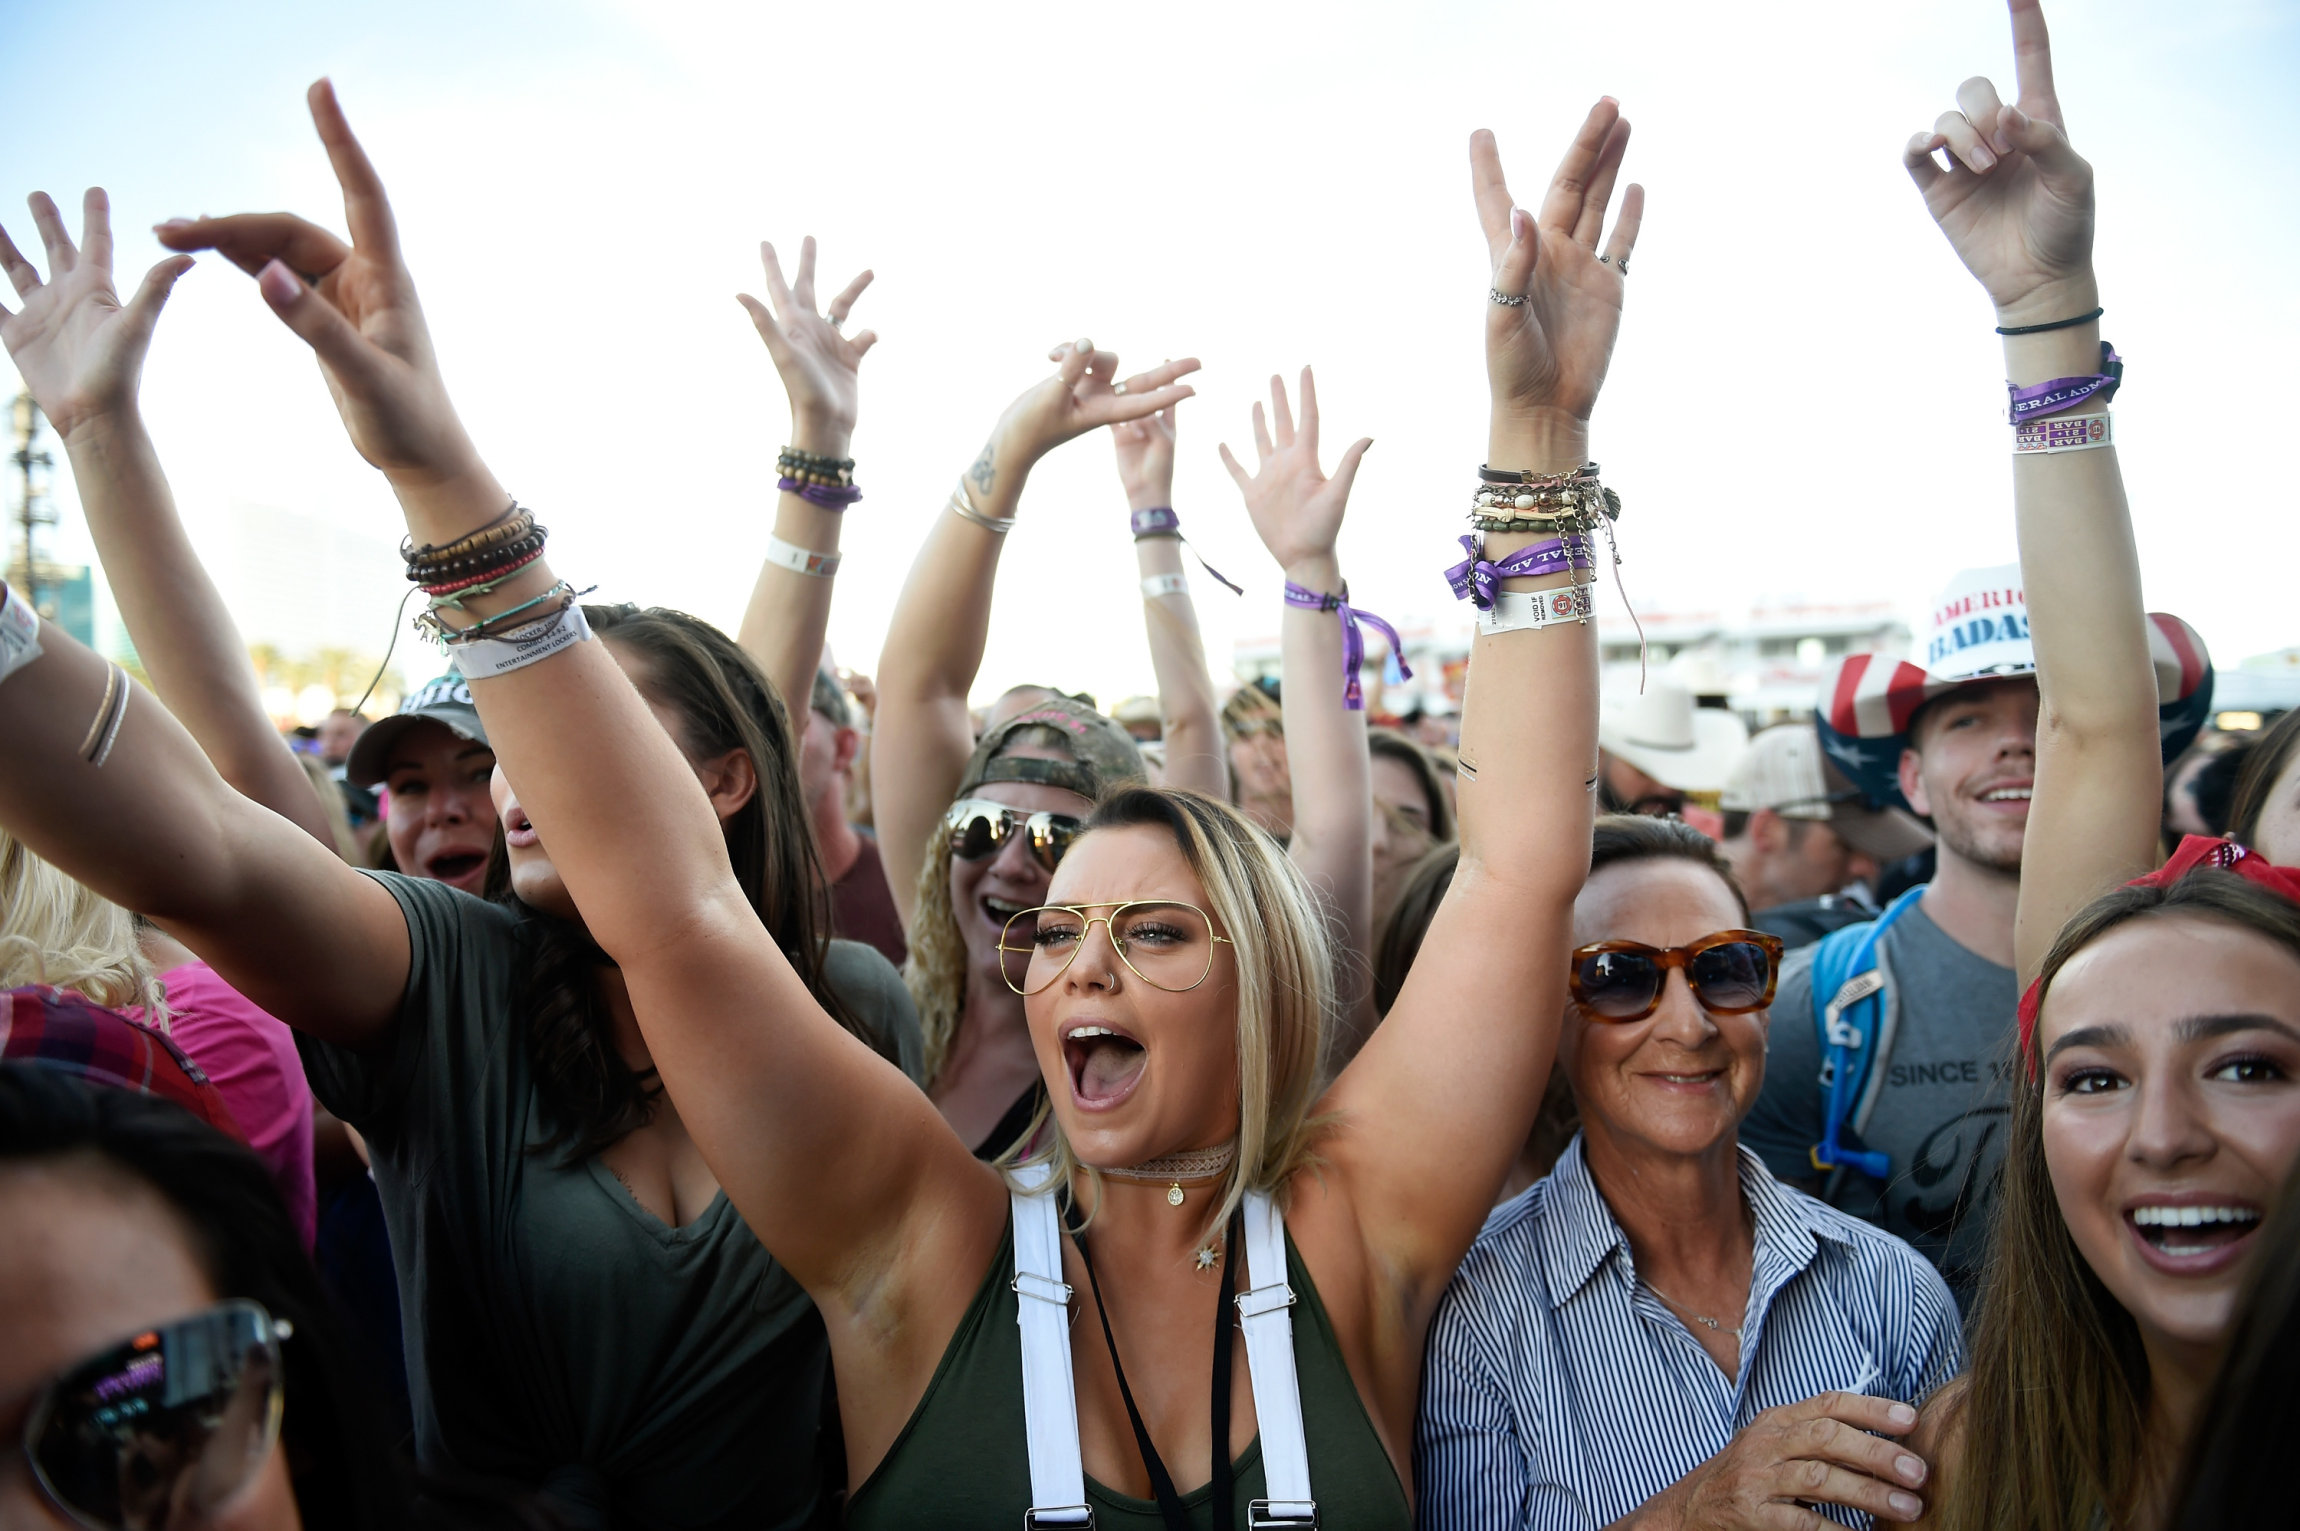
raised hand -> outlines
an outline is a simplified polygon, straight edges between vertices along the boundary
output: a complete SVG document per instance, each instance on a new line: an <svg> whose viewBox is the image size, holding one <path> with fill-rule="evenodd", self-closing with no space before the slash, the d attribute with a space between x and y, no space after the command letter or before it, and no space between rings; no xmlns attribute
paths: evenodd
<svg viewBox="0 0 2300 1531"><path fill-rule="evenodd" d="M170 220L155 229L163 245L181 251L212 248L258 278L258 291L283 321L312 347L357 451L405 492L468 482L474 506L498 496L448 399L412 280L399 250L394 218L381 181L348 125L329 82L321 79L307 93L311 114L343 191L351 243L304 219L284 213Z"/></svg>
<svg viewBox="0 0 2300 1531"><path fill-rule="evenodd" d="M868 269L852 279L823 312L817 313L815 285L816 241L809 235L803 239L795 283L786 286L779 259L771 243L761 242L760 251L771 308L749 294L737 295L767 347L788 396L793 419L796 446L834 456L843 456L858 415L858 364L878 338L868 329L849 339L840 330L857 300L875 277Z"/></svg>
<svg viewBox="0 0 2300 1531"><path fill-rule="evenodd" d="M1019 491L1020 479L1037 460L1052 449L1096 427L1143 419L1194 395L1193 389L1174 380L1200 369L1196 357L1170 361L1119 384L1115 383L1118 361L1114 353L1096 350L1089 339L1050 350L1049 359L1058 364L1057 375L1023 393L1005 410L980 458L967 474L967 482L978 501Z"/></svg>
<svg viewBox="0 0 2300 1531"><path fill-rule="evenodd" d="M1132 509L1171 506L1177 434L1176 409L1171 405L1153 414L1111 426L1119 476ZM1121 385L1128 394L1150 391L1149 374L1140 374Z"/></svg>
<svg viewBox="0 0 2300 1531"><path fill-rule="evenodd" d="M2093 168L2070 147L2054 88L2049 39L2039 0L2011 0L2010 13L2015 52L2017 104L2005 105L1988 77L1971 77L1957 90L1958 109L1941 114L1932 129L1915 135L1904 150L1904 164L1958 257L1988 292L2005 324L2045 323L2082 314L2098 304L2091 259L2094 224ZM1944 171L1933 157L1945 149L1952 166Z"/></svg>
<svg viewBox="0 0 2300 1531"><path fill-rule="evenodd" d="M1493 293L1524 302L1491 302L1486 321L1486 352L1495 416L1552 417L1575 425L1587 422L1602 384L1620 323L1627 261L1635 246L1643 211L1643 188L1631 184L1602 256L1598 243L1631 131L1616 101L1606 97L1593 107L1551 181L1538 215L1516 206L1507 188L1495 138L1481 129L1470 140L1473 189L1493 268Z"/></svg>
<svg viewBox="0 0 2300 1531"><path fill-rule="evenodd" d="M52 199L37 191L27 200L49 257L47 282L0 227L0 263L24 307L15 313L0 305L0 338L37 403L60 435L68 440L84 423L133 411L143 362L161 309L176 281L194 263L189 256L169 256L150 269L132 300L123 307L113 284L108 198L101 188L89 188L84 197L82 244L75 246Z"/></svg>
<svg viewBox="0 0 2300 1531"><path fill-rule="evenodd" d="M1361 438L1343 452L1330 478L1319 465L1319 419L1313 372L1305 365L1300 376L1300 420L1297 427L1282 378L1272 376L1269 418L1258 402L1252 412L1258 463L1256 472L1250 476L1225 444L1219 447L1221 459L1242 492L1254 528L1272 555L1295 581L1322 590L1333 588L1333 575L1314 566L1330 564L1355 474L1372 438Z"/></svg>

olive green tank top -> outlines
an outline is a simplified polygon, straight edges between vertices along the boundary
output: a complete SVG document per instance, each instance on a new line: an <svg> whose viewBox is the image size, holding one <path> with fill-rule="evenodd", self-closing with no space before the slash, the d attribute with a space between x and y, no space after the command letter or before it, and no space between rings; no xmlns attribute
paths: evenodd
<svg viewBox="0 0 2300 1531"><path fill-rule="evenodd" d="M1032 1501L1024 1410L1018 1301L1006 1277L1013 1269L1012 1226L919 1404L888 1454L849 1502L847 1531L904 1531L930 1524L942 1531L1013 1531ZM1412 1516L1402 1484L1355 1388L1321 1299L1289 1235L1286 1245L1289 1283L1297 1295L1293 1332L1311 1482L1323 1531L1411 1531ZM1088 1477L1085 1489L1100 1531L1165 1531L1156 1502L1116 1493ZM1258 1438L1234 1463L1236 1531L1244 1531L1248 1504L1267 1494ZM1212 1526L1211 1483L1181 1497L1197 1531L1234 1531Z"/></svg>

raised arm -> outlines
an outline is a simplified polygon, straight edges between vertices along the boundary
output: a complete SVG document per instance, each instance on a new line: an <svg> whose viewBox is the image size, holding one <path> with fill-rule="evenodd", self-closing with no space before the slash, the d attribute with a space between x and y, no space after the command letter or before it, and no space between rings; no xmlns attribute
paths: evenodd
<svg viewBox="0 0 2300 1531"><path fill-rule="evenodd" d="M985 647L999 552L1012 525L1029 471L1049 450L1095 427L1139 419L1172 406L1193 391L1175 380L1199 368L1195 358L1170 362L1140 375L1122 394L1113 387L1118 358L1082 340L1051 352L1059 373L1025 392L1001 416L982 452L964 474L922 544L891 620L877 678L879 697L871 744L873 806L881 853L900 915L910 924L918 875L937 821L952 799L974 744L967 702Z"/></svg>
<svg viewBox="0 0 2300 1531"><path fill-rule="evenodd" d="M1174 513L1172 489L1176 442L1176 409L1170 406L1156 414L1112 426L1118 470L1133 521L1147 635L1159 696L1166 786L1221 797L1227 796L1227 772L1217 701L1183 561L1178 524L1166 529ZM1128 392L1144 382L1129 379Z"/></svg>
<svg viewBox="0 0 2300 1531"><path fill-rule="evenodd" d="M1372 440L1360 439L1343 452L1330 479L1319 465L1319 418L1313 373L1305 366L1300 379L1301 416L1298 429L1281 378L1270 378L1270 417L1257 402L1252 412L1258 470L1250 476L1225 444L1218 450L1240 489L1256 531L1283 571L1287 586L1281 629L1281 696L1293 808L1289 854L1321 897L1337 927L1343 956L1339 990L1348 1028L1335 1044L1336 1063L1354 1056L1375 1023L1370 981L1372 945L1372 796L1365 718L1353 673L1347 670L1345 633L1350 614L1303 600L1299 593L1343 599L1347 592L1335 548L1357 467Z"/></svg>
<svg viewBox="0 0 2300 1531"><path fill-rule="evenodd" d="M76 250L70 264L57 264L49 281L22 293L24 310L0 333L27 387L64 442L87 522L132 642L160 700L184 724L229 784L333 847L332 830L310 782L264 711L251 665L228 611L190 544L139 410L139 377L160 312L175 282L193 263L188 256L170 256L151 269L132 301L123 307L114 288L108 198L98 187L84 197L84 247L72 246L56 207L44 193L30 198L34 219L52 251Z"/></svg>
<svg viewBox="0 0 2300 1531"><path fill-rule="evenodd" d="M1570 574L1502 580L1502 590L1551 591L1543 614L1562 602L1564 619L1527 630L1481 631L1474 643L1460 739L1460 866L1394 1007L1327 1098L1343 1123L1329 1152L1372 1244L1401 1275L1409 1305L1426 1315L1475 1234L1538 1110L1562 1015L1572 902L1586 874L1596 763L1597 678L1594 627L1571 618L1579 602L1557 590ZM1533 475L1570 474L1588 459L1588 426L1620 323L1624 265L1636 241L1644 197L1630 185L1608 242L1599 245L1630 129L1609 97L1591 110L1534 215L1512 203L1493 137L1482 130L1471 139L1472 179L1494 273L1484 318L1491 402L1488 466ZM1497 564L1538 539L1499 531L1486 537L1486 556ZM1502 620L1522 624L1533 614L1505 599Z"/></svg>
<svg viewBox="0 0 2300 1531"><path fill-rule="evenodd" d="M324 1038L356 1046L378 1039L396 1014L409 960L404 920L387 890L349 869L313 836L230 788L175 718L111 664L52 627L40 627L36 656L15 648L16 669L0 682L0 820L33 850L108 899L159 922L265 1009ZM75 436L92 429L71 389L56 390L58 359L115 346L130 398L143 342L181 262L161 262L125 311L97 300L83 262L108 271L112 249L101 192L91 192L84 250L73 242L46 196L32 199L57 294L0 229L0 262L23 306L20 313L0 307L0 339L39 376Z"/></svg>
<svg viewBox="0 0 2300 1531"><path fill-rule="evenodd" d="M2099 449L2016 452L2012 472L2021 564L2037 662L2040 700L2035 787L2023 854L2015 953L2023 982L2033 976L2064 921L2099 894L2150 869L2157 862L2162 778L2156 691L2136 549L2116 452L2104 430ZM1958 106L1908 143L1904 162L1955 253L1989 295L2001 330L2032 330L2004 336L2005 374L2015 389L2103 373L2099 290L2093 267L2093 170L2070 146L2054 89L2049 40L2038 0L2011 0L2018 103L2007 106L1988 78L1970 78L1957 91ZM2097 393L2074 408L2042 417L2068 432L2078 419L2107 415L2106 398ZM1952 164L1945 171L1933 158L1944 149Z"/></svg>
<svg viewBox="0 0 2300 1531"><path fill-rule="evenodd" d="M823 648L838 563L844 508L854 500L853 469L829 466L848 462L857 413L859 363L878 337L868 329L849 339L840 332L856 301L874 278L864 270L817 314L815 284L816 246L811 235L803 240L795 283L786 287L778 256L770 243L760 247L770 306L747 294L740 296L770 354L789 401L792 425L784 458L779 463L779 489L770 547L739 629L739 642L773 680L797 731L803 734L805 710Z"/></svg>

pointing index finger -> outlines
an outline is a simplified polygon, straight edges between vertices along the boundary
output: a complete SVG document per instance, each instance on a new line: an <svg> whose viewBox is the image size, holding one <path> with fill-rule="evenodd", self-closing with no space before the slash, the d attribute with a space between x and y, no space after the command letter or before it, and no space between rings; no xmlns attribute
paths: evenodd
<svg viewBox="0 0 2300 1531"><path fill-rule="evenodd" d="M2023 111L2065 129L2055 91L2049 36L2039 0L2010 0L2010 14L2015 52L2017 101Z"/></svg>
<svg viewBox="0 0 2300 1531"><path fill-rule="evenodd" d="M354 246L386 258L397 256L396 225L381 180L349 125L329 79L322 78L310 88L307 97L315 125L344 193L347 222Z"/></svg>

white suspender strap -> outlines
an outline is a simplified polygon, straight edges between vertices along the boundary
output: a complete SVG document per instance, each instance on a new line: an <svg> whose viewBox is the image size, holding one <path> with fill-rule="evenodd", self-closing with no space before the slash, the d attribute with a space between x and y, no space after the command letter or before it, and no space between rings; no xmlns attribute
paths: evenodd
<svg viewBox="0 0 2300 1531"><path fill-rule="evenodd" d="M1250 1289L1236 1297L1245 1335L1268 1498L1251 1502L1248 1520L1252 1528L1316 1527L1317 1513L1311 1490L1290 1311L1296 1300L1288 1281L1282 1216L1266 1192L1249 1192L1244 1199L1244 1220Z"/></svg>
<svg viewBox="0 0 2300 1531"><path fill-rule="evenodd" d="M1032 1497L1024 1522L1025 1531L1040 1527L1093 1527L1095 1517L1085 1498L1070 1344L1069 1309L1073 1289L1062 1281L1061 1234L1055 1195L1030 1193L1045 1185L1052 1168L1044 1163L1020 1167L1010 1175L1015 1273L1012 1286L1018 1297L1023 1386Z"/></svg>

